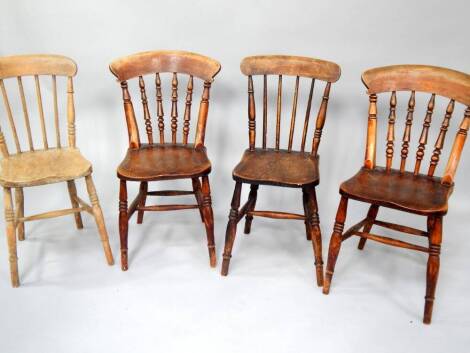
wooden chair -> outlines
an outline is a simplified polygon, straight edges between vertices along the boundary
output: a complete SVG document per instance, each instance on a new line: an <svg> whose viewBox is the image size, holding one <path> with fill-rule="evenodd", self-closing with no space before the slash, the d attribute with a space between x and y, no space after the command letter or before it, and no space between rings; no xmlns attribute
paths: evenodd
<svg viewBox="0 0 470 353"><path fill-rule="evenodd" d="M323 268L318 209L315 188L319 183L319 162L318 149L326 115L331 84L340 78L340 67L334 63L311 58L291 56L279 56L254 56L243 59L241 66L242 73L248 76L249 149L246 150L241 160L232 173L236 183L227 227L221 275L227 275L238 222L245 216L245 234L250 233L253 216L281 219L304 220L306 227L307 239L312 241L315 259L317 283L320 287L323 283ZM269 185L302 189L304 214L255 210L259 185ZM280 149L281 112L282 108L282 82L283 75L296 77L287 149ZM293 151L293 139L295 127L300 77L310 78L309 93L303 128L300 151ZM267 148L268 142L267 130L268 126L267 108L268 104L268 75L278 76L275 148ZM262 148L256 148L256 114L253 81L253 75L263 75L263 123ZM318 111L312 145L311 152L305 152L315 81L320 80L326 82L320 107ZM248 199L244 206L239 209L242 183L250 184L250 191Z"/></svg>
<svg viewBox="0 0 470 353"><path fill-rule="evenodd" d="M16 231L20 241L25 239L24 222L72 214L78 229L83 228L81 212L86 211L95 218L108 265L113 265L113 258L104 221L92 177L92 165L80 153L76 147L73 78L76 74L77 67L74 61L66 57L54 55L22 55L20 56L0 57L0 87L6 114L14 144L16 153L11 153L3 133L0 129L0 150L3 158L0 162L0 182L4 190L4 205L12 287L19 287L17 256ZM24 217L23 188L67 181L72 208ZM34 76L39 120L42 138L42 146L33 143L32 124L22 79L26 76ZM55 147L50 146L47 134L46 123L40 84L43 75L51 76L52 84L55 137ZM14 110L10 103L5 83L6 79L14 79L18 88L24 119L24 129L27 134L27 147L22 146L19 131L20 123L13 114ZM59 110L57 88L61 75L67 78L67 147L61 141L59 122ZM77 196L75 179L85 177L87 190L91 201L91 206ZM12 189L15 189L15 207L12 200Z"/></svg>
<svg viewBox="0 0 470 353"><path fill-rule="evenodd" d="M204 145L206 124L208 113L211 83L221 67L217 61L201 55L180 51L152 51L136 54L118 59L111 63L110 69L120 82L123 94L124 108L128 131L129 147L126 157L118 167L117 175L120 180L119 211L119 223L121 247L121 267L123 271L128 270L128 221L135 211L138 211L137 223L142 223L145 211L166 211L198 208L206 230L211 268L216 266L213 213L211 206L210 186L208 176L211 170L211 165ZM137 122L128 87L127 81L137 77L143 109L143 115L148 143L141 143ZM165 142L164 119L161 73L171 73L171 141ZM194 77L203 81L203 89L196 129L194 143L188 143L190 129L191 109L194 84ZM150 113L143 75L154 74L158 123L158 136L154 138ZM188 75L181 143L177 143L178 105L178 73ZM191 205L183 204L146 206L146 196L177 196L195 194L197 204ZM148 191L148 181L192 179L192 191L169 190ZM136 181L141 184L138 195L128 208L127 203L127 181Z"/></svg>
<svg viewBox="0 0 470 353"><path fill-rule="evenodd" d="M363 73L362 79L368 90L370 104L369 110L365 162L360 171L340 186L341 199L337 213L332 236L330 242L325 282L323 292L328 295L335 265L342 242L353 235L360 236L359 249L363 249L367 239L389 245L428 253L426 289L424 315L424 323L430 324L439 268L442 233L442 220L448 209L448 200L453 190L453 181L470 124L470 75L439 67L415 65L399 65L372 69ZM383 168L376 165L377 107L377 93L391 92L386 145L386 164ZM405 170L411 141L411 131L415 106L415 91L431 93L417 146L416 159L412 173ZM445 170L442 177L433 176L439 161L456 101L467 107L462 121L456 135ZM436 95L450 98L433 150L429 150L431 157L427 173L422 174L421 167L430 130ZM381 206L428 217L426 231L375 219ZM396 91L411 91L407 111L399 159L400 168L393 168L397 96ZM343 232L349 198L371 204L366 218ZM428 238L429 247L422 246L370 233L373 225Z"/></svg>

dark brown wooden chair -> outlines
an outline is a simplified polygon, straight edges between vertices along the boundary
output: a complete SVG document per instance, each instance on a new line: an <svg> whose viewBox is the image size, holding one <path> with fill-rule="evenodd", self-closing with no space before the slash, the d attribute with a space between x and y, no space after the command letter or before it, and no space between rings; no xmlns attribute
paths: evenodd
<svg viewBox="0 0 470 353"><path fill-rule="evenodd" d="M448 209L448 200L453 190L453 181L470 124L470 75L444 68L418 65L399 65L372 69L363 73L362 80L368 90L370 104L369 110L365 162L360 171L350 179L341 184L340 189L341 198L330 242L326 274L323 292L328 295L336 261L342 242L353 235L360 236L359 249L363 249L367 239L394 246L428 253L427 274L424 316L424 323L430 324L439 268L442 233L442 220ZM377 93L391 92L390 107L386 143L386 158L385 167L376 166L377 106ZM417 146L416 159L412 173L405 170L410 147L413 116L415 105L415 91L431 93ZM436 95L450 98L432 153L426 175L421 172L421 167L430 130ZM462 121L456 135L445 170L442 177L433 176L440 159L451 117L454 110L455 101L467 106ZM375 219L381 206L427 217L427 231ZM393 168L397 96L396 91L411 91L407 111L399 159L399 169ZM370 233L373 224L393 230L428 238L429 247L422 246ZM343 232L349 198L371 204L366 218Z"/></svg>
<svg viewBox="0 0 470 353"><path fill-rule="evenodd" d="M123 94L124 107L129 139L129 147L127 154L117 170L117 175L120 180L119 211L119 223L121 247L121 267L124 271L128 269L128 221L135 211L138 211L137 223L142 223L145 211L163 211L193 209L198 208L206 228L211 268L216 266L213 213L211 206L210 186L208 176L211 170L211 165L204 146L205 131L209 105L209 95L211 84L221 67L217 61L201 55L180 51L153 51L136 54L115 60L110 64L110 69L120 82ZM128 87L127 80L137 78L143 109L143 115L148 143L141 143L137 122ZM165 142L164 120L161 73L171 73L171 141ZM190 128L192 97L195 81L194 77L203 81L203 89L196 129L194 143L188 143ZM148 100L143 75L154 74L158 123L158 137L154 138ZM184 115L182 124L181 143L177 143L178 107L178 73L188 75ZM171 190L148 191L148 182L165 180L192 179L192 191ZM177 196L194 194L198 204L190 205L184 204L162 205L146 205L146 196ZM127 181L136 181L141 184L138 195L128 208L127 199Z"/></svg>
<svg viewBox="0 0 470 353"><path fill-rule="evenodd" d="M238 222L245 216L245 234L250 233L253 216L283 219L304 220L306 225L307 239L312 241L314 249L317 283L320 287L323 282L323 268L318 210L315 188L319 183L319 162L318 149L326 115L331 84L340 78L340 67L334 63L311 58L290 56L254 56L245 58L241 64L241 72L248 76L249 149L246 150L240 162L233 171L233 178L236 182L227 227L221 275L227 275ZM304 215L270 211L256 211L255 207L259 185L268 185L297 188L302 188L303 194ZM287 149L280 149L282 82L283 75L296 77ZM300 77L309 78L309 93L304 122L300 151L293 151L293 139L295 127ZM267 112L268 98L267 87L268 75L278 75L277 113L276 118L275 148L267 148L268 116ZM318 111L311 152L305 152L315 79L326 82L320 107ZM253 81L253 75L263 75L263 125L262 148L256 148L256 114ZM239 209L242 183L250 184L250 191L248 200L243 207Z"/></svg>

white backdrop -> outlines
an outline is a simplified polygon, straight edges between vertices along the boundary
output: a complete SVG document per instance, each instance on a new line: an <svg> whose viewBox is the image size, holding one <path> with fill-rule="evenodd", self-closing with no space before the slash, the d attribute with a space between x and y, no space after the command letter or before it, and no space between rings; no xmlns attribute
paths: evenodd
<svg viewBox="0 0 470 353"><path fill-rule="evenodd" d="M229 277L223 278L208 266L204 229L195 211L145 215L144 225L137 226L134 219L129 231L130 271L122 273L118 265L106 267L93 222L84 214L85 230L75 230L72 217L26 224L26 241L18 244L21 288L10 289L6 241L0 244L0 351L5 353L28 352L149 352L214 351L329 352L405 351L462 352L470 341L468 337L470 305L465 299L470 290L468 278L470 245L468 239L470 197L466 180L470 177L470 161L465 150L445 226L440 276L432 326L421 325L424 297L426 256L369 243L363 253L356 250L356 239L344 243L329 297L323 296L315 284L312 247L305 239L303 223L255 219L250 237L238 232ZM216 219L216 247L220 266L226 222L233 188L231 172L248 144L247 127L246 78L240 74L239 63L244 56L259 54L285 54L311 56L337 62L342 68L342 78L333 86L327 120L320 148L322 179L318 192L325 259L338 199L338 184L356 172L363 160L368 99L359 76L367 68L390 64L417 63L444 66L468 73L468 1L288 1L88 1L0 1L0 55L36 53L63 54L77 60L79 71L75 81L78 147L94 166L94 175L115 256L119 261L117 221L118 181L114 173L128 145L119 86L107 67L117 57L145 50L176 49L193 51L218 59L223 66L212 87L206 143L213 166L211 177L213 203ZM25 190L27 215L69 205L65 184ZM300 191L260 187L258 200L259 208L301 212ZM401 221L423 228L425 219L400 215L392 211L381 211L379 216L393 222ZM364 215L367 207L351 201L348 224ZM421 109L415 119L417 132L424 116ZM403 108L397 124L400 137L404 117ZM6 131L6 117L2 109L0 123ZM304 106L299 106L299 122L303 119ZM454 129L462 114L460 109L453 124ZM79 183L79 191L84 196L84 183Z"/></svg>

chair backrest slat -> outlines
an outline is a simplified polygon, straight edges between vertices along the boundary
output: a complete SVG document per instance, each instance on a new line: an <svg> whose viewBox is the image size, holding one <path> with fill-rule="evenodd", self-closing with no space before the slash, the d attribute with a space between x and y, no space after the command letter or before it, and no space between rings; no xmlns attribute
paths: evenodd
<svg viewBox="0 0 470 353"><path fill-rule="evenodd" d="M163 100L161 86L161 79L159 73L156 73L155 83L156 85L156 92L157 108L158 124L160 139L160 143L164 143L164 114L162 100Z"/></svg>
<svg viewBox="0 0 470 353"><path fill-rule="evenodd" d="M183 127L183 144L187 144L188 140L188 137L190 129L191 109L192 102L193 86L193 77L194 76L190 75L188 80L186 97L185 102L184 120Z"/></svg>
<svg viewBox="0 0 470 353"><path fill-rule="evenodd" d="M309 122L310 118L310 114L315 82L315 78L312 78L309 94L304 123L303 134L302 132L301 151L304 152L305 150L306 137L307 135Z"/></svg>
<svg viewBox="0 0 470 353"><path fill-rule="evenodd" d="M317 116L316 123L312 145L312 154L317 156L318 152L318 148L321 140L322 132L325 122L328 104L331 85L331 82L326 83L324 91L321 104Z"/></svg>
<svg viewBox="0 0 470 353"><path fill-rule="evenodd" d="M262 145L264 150L266 148L267 140L267 126L268 122L267 117L267 103L268 99L267 94L267 75L263 75L263 140Z"/></svg>
<svg viewBox="0 0 470 353"><path fill-rule="evenodd" d="M251 56L243 59L240 66L242 73L248 76L249 86L249 114L250 150L255 149L255 128L256 124L255 111L255 101L253 91L253 75L263 75L263 131L262 148L267 149L267 131L268 127L267 110L268 95L267 82L268 75L277 76L276 120L275 129L274 149L278 151L281 149L281 141L283 86L283 76L295 77L295 84L293 93L289 132L286 147L286 152L293 152L294 141L299 100L301 83L300 81L306 78L311 80L310 87L301 136L300 151L305 152L315 81L320 80L325 81L325 87L317 115L311 153L317 156L322 131L325 121L330 90L332 82L336 82L340 76L340 67L334 63L317 59L304 57L279 55L270 56Z"/></svg>
<svg viewBox="0 0 470 353"><path fill-rule="evenodd" d="M174 71L172 81L172 94L171 98L172 102L171 115L171 123L172 139L172 143L176 143L177 124L178 112L178 105L177 107L178 99L178 92L177 94L178 86L178 82L177 75Z"/></svg>
<svg viewBox="0 0 470 353"><path fill-rule="evenodd" d="M139 85L142 104L143 108L143 112L145 124L145 128L148 140L148 143L152 144L153 142L153 134L152 129L151 118L148 106L148 101L146 93L145 84L145 82L142 76L139 76Z"/></svg>
<svg viewBox="0 0 470 353"><path fill-rule="evenodd" d="M447 133L450 127L450 121L457 102L466 106L464 117L456 134L441 182L447 184L452 184L460 158L470 124L470 75L457 71L439 67L419 65L397 65L371 69L364 72L362 76L363 83L367 86L370 102L366 154L364 168L375 168L375 157L377 126L377 108L376 104L377 94L385 92L392 92L392 99L396 91L410 91L411 95L408 104L408 110L404 132L401 153L400 172L404 172L411 138L411 129L415 104L415 92L422 92L431 93L427 106L416 153L416 160L413 173L419 176L421 166L429 136L432 121L432 117L435 107L436 95L451 99L448 103L430 159L427 176L433 177L440 161ZM391 99L391 111L389 117L389 127L387 137L387 164L386 169L391 170L393 151L393 129L395 109Z"/></svg>
<svg viewBox="0 0 470 353"><path fill-rule="evenodd" d="M425 119L424 119L422 131L420 136L418 148L416 154L416 160L414 172L415 175L418 175L420 170L421 165L424 155L426 146L428 139L429 129L431 125L433 112L435 103L435 94L432 94L427 106L427 109Z"/></svg>
<svg viewBox="0 0 470 353"><path fill-rule="evenodd" d="M415 104L415 91L412 91L409 99L408 104L407 114L402 142L401 156L400 171L402 172L405 170L406 162L409 151L409 144L411 140L411 130L413 119L414 110Z"/></svg>
<svg viewBox="0 0 470 353"><path fill-rule="evenodd" d="M28 136L28 140L29 146L31 151L34 151L34 148L30 123L27 105L24 90L21 76L18 76L17 79L18 87L21 100L23 113L24 117L25 126L27 131Z"/></svg>
<svg viewBox="0 0 470 353"><path fill-rule="evenodd" d="M277 102L276 124L276 141L275 139L276 146L276 150L279 150L280 144L280 136L281 122L282 102L282 75L279 75L278 81Z"/></svg>
<svg viewBox="0 0 470 353"><path fill-rule="evenodd" d="M52 81L53 99L54 119L54 123L56 135L56 147L61 148L60 134L59 117L58 103L57 90L57 84L56 75L52 75Z"/></svg>
<svg viewBox="0 0 470 353"><path fill-rule="evenodd" d="M296 80L294 93L292 109L290 126L289 137L288 147L288 151L292 151L292 146L294 133L296 116L297 106L298 97L299 85L299 76L296 76Z"/></svg>
<svg viewBox="0 0 470 353"><path fill-rule="evenodd" d="M248 119L249 135L249 146L250 150L254 150L255 146L256 138L256 112L254 95L253 82L252 76L248 76L248 113L249 121Z"/></svg>
<svg viewBox="0 0 470 353"><path fill-rule="evenodd" d="M2 93L3 100L11 130L13 135L17 153L21 153L21 149L17 132L12 112L10 104L6 90L3 80L4 79L0 79L0 86Z"/></svg>
<svg viewBox="0 0 470 353"><path fill-rule="evenodd" d="M439 162L442 149L444 145L445 139L447 133L454 108L455 102L452 98L447 105L446 111L440 130L438 137L434 146L435 147L431 158L430 165L428 171L428 176L433 176L436 168Z"/></svg>
<svg viewBox="0 0 470 353"><path fill-rule="evenodd" d="M70 75L67 80L67 123L68 139L68 143L69 147L76 148L76 139L75 116L74 93L73 83L73 79Z"/></svg>
<svg viewBox="0 0 470 353"><path fill-rule="evenodd" d="M386 150L386 170L391 170L393 160L394 148L395 133L396 111L396 103L397 105L396 97L396 93L394 90L391 95L390 102L390 109L388 121L387 139Z"/></svg>
<svg viewBox="0 0 470 353"><path fill-rule="evenodd" d="M165 73L172 75L171 84L171 107L170 118L171 140L172 145L178 143L178 75L185 74L189 76L186 94L184 114L182 116L181 142L186 145L189 138L192 102L194 89L194 78L201 79L204 83L199 110L195 137L194 148L204 146L205 133L208 111L211 82L220 69L220 64L212 59L198 54L180 51L154 51L150 52L139 53L117 59L110 64L110 70L116 77L123 87L124 105L129 136L130 148L137 148L141 145L138 136L138 127L132 107L131 97L127 85L127 81L141 76L144 81L144 75L155 74L156 100L157 116L160 144L165 144L165 127L163 106L162 85L161 75ZM144 119L147 125L151 127L150 113L147 120L144 108ZM150 144L156 143L153 139L149 140Z"/></svg>
<svg viewBox="0 0 470 353"><path fill-rule="evenodd" d="M44 149L48 149L48 145L46 128L45 124L44 111L43 107L41 91L39 79L38 75L34 75L36 92L38 107L42 136L43 141Z"/></svg>

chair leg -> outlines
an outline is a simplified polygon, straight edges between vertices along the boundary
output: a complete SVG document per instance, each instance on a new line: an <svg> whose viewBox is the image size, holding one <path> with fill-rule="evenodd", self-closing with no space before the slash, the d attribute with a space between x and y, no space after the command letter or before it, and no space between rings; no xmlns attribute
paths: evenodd
<svg viewBox="0 0 470 353"><path fill-rule="evenodd" d="M4 205L6 228L7 242L8 246L9 258L10 269L11 283L13 287L19 287L18 265L17 260L17 246L15 230L15 220L12 197L12 193L10 188L4 188Z"/></svg>
<svg viewBox="0 0 470 353"><path fill-rule="evenodd" d="M140 183L139 194L140 199L139 202L139 206L144 207L146 202L148 187L148 182L142 182ZM142 224L143 221L144 211L140 210L138 210L137 219L137 224Z"/></svg>
<svg viewBox="0 0 470 353"><path fill-rule="evenodd" d="M18 217L20 218L24 216L24 199L23 188L16 188L15 191L15 206L18 211ZM22 241L25 240L25 226L24 222L18 222L17 227L17 234L18 240Z"/></svg>
<svg viewBox="0 0 470 353"><path fill-rule="evenodd" d="M207 241L210 261L210 266L215 268L216 264L216 257L214 237L214 223L213 212L211 204L211 197L209 179L207 175L202 177L202 208L203 220L205 225L207 237Z"/></svg>
<svg viewBox="0 0 470 353"><path fill-rule="evenodd" d="M88 175L85 177L86 185L92 207L93 215L95 219L102 244L108 265L113 265L114 261L112 253L109 242L108 234L106 228L102 211L100 206L99 201L93 181L91 175Z"/></svg>
<svg viewBox="0 0 470 353"><path fill-rule="evenodd" d="M429 255L427 265L426 288L425 302L423 323L430 324L432 316L433 306L438 277L440 264L440 251L442 239L442 216L438 215L430 222L432 226L429 237Z"/></svg>
<svg viewBox="0 0 470 353"><path fill-rule="evenodd" d="M257 199L257 193L259 186L260 185L255 184L251 184L250 189L250 191L248 199L249 203L249 207L247 210L247 214L245 218L245 222L244 231L245 234L249 234L251 231L251 227L253 219L253 216L248 214L249 211L253 211L255 208L256 203Z"/></svg>
<svg viewBox="0 0 470 353"><path fill-rule="evenodd" d="M201 220L204 224L204 217L202 209L203 205L202 198L203 200L201 188L201 184L199 180L199 178L192 178L192 185L194 194L199 207L199 211Z"/></svg>
<svg viewBox="0 0 470 353"><path fill-rule="evenodd" d="M77 191L75 182L74 180L71 180L67 181L68 192L70 197L71 204L73 208L77 208L80 207L79 204L76 199L77 195ZM80 212L75 212L74 215L76 225L77 229L83 229L83 224L81 214Z"/></svg>
<svg viewBox="0 0 470 353"><path fill-rule="evenodd" d="M371 231L374 222L377 216L378 212L379 206L375 205L371 205L368 211L367 218L370 221L363 227L363 232L368 233ZM358 245L358 250L363 250L367 240L366 238L360 238Z"/></svg>
<svg viewBox="0 0 470 353"><path fill-rule="evenodd" d="M344 223L346 218L347 212L348 198L342 195L340 202L337 212L334 226L332 235L330 240L326 272L323 290L323 294L328 294L330 289L331 282L337 258L340 250L342 239L341 239L344 227Z"/></svg>
<svg viewBox="0 0 470 353"><path fill-rule="evenodd" d="M309 242L310 241L312 240L311 236L310 225L307 218L308 210L307 206L308 204L308 194L304 191L306 190L302 190L303 198L303 203L304 213L306 217L305 222L306 230L306 238Z"/></svg>
<svg viewBox="0 0 470 353"><path fill-rule="evenodd" d="M119 203L119 226L120 240L121 262L121 267L122 271L128 270L128 226L127 191L127 186L125 180L120 180Z"/></svg>
<svg viewBox="0 0 470 353"><path fill-rule="evenodd" d="M222 267L221 271L221 275L226 276L228 273L232 250L236 234L236 230L238 221L238 212L240 204L240 200L242 185L241 181L236 183L233 196L231 204L231 209L229 215L229 220L227 226L224 250Z"/></svg>
<svg viewBox="0 0 470 353"><path fill-rule="evenodd" d="M321 287L323 284L323 271L322 248L322 243L321 232L319 224L318 206L317 201L316 195L314 187L307 187L303 189L304 210L306 210L305 214L306 220L306 230L309 235L307 238L311 238L314 252L316 272L317 285Z"/></svg>

